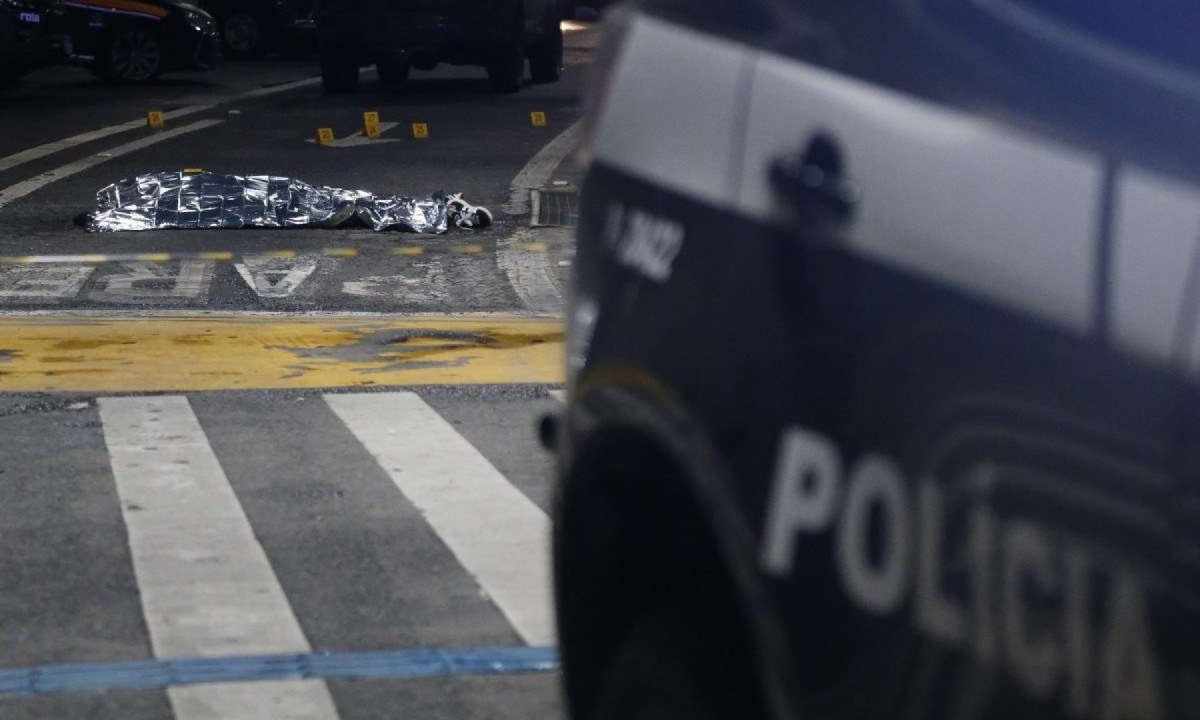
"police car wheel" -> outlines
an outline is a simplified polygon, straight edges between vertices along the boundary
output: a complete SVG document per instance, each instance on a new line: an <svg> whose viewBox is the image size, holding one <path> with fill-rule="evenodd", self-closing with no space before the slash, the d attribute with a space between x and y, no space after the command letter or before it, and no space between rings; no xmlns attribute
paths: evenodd
<svg viewBox="0 0 1200 720"><path fill-rule="evenodd" d="M702 622L704 616L674 608L646 615L636 622L613 656L602 679L588 720L672 720L679 718L701 720L752 719L757 703L751 698L737 696L746 686L745 663L730 663L719 635L723 622L713 617L711 622Z"/></svg>
<svg viewBox="0 0 1200 720"><path fill-rule="evenodd" d="M134 83L144 82L153 79L161 72L162 56L162 47L157 33L149 28L138 26L131 26L117 29L110 38L105 51L105 60L100 72L105 78L119 82Z"/></svg>

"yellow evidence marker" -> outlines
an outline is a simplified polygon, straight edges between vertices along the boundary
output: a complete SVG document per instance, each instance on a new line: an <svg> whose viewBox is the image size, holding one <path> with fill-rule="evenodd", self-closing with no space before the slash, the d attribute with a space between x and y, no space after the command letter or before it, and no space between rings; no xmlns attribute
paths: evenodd
<svg viewBox="0 0 1200 720"><path fill-rule="evenodd" d="M332 145L335 140L332 128L324 128L318 128L317 133L317 140L320 145Z"/></svg>
<svg viewBox="0 0 1200 720"><path fill-rule="evenodd" d="M412 126L413 137L417 139L429 139L429 131L426 123L413 123Z"/></svg>
<svg viewBox="0 0 1200 720"><path fill-rule="evenodd" d="M150 128L157 130L163 129L164 123L164 114L160 111L150 111L147 115L147 123Z"/></svg>
<svg viewBox="0 0 1200 720"><path fill-rule="evenodd" d="M363 135L367 138L377 138L380 134L380 125L379 113L374 111L363 112Z"/></svg>
<svg viewBox="0 0 1200 720"><path fill-rule="evenodd" d="M547 124L547 117L545 112L540 111L530 112L530 114L532 125L536 127L545 127Z"/></svg>

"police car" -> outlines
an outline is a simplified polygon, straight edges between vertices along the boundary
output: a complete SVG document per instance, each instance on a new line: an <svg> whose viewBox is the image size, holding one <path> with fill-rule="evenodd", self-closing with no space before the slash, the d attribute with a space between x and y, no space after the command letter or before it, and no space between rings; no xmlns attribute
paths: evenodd
<svg viewBox="0 0 1200 720"><path fill-rule="evenodd" d="M648 0L611 13L592 91L577 249L568 314L568 406L554 439L561 481L555 521L556 597L567 701L575 718L1057 718L1139 720L1200 717L1200 290L1200 6L1181 0L740 0Z"/></svg>

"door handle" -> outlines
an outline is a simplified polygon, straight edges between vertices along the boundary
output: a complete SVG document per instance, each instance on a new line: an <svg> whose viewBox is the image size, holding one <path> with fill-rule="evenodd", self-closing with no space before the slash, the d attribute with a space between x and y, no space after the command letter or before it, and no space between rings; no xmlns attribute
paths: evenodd
<svg viewBox="0 0 1200 720"><path fill-rule="evenodd" d="M860 199L860 187L844 173L842 153L837 142L825 133L816 133L801 152L786 153L774 159L769 166L769 180L772 188L780 196L805 220L846 222L853 216Z"/></svg>

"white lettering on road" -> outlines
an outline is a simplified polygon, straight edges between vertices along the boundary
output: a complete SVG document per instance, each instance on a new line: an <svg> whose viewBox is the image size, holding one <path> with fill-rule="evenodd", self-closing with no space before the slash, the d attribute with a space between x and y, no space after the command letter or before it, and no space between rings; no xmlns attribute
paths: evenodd
<svg viewBox="0 0 1200 720"><path fill-rule="evenodd" d="M95 301L128 304L180 304L206 301L214 270L214 264L210 262L194 261L184 261L177 263L129 262L114 264L109 273L98 279L88 298Z"/></svg>
<svg viewBox="0 0 1200 720"><path fill-rule="evenodd" d="M87 280L96 269L92 265L11 265L0 267L0 302L25 302L60 301L76 297Z"/></svg>
<svg viewBox="0 0 1200 720"><path fill-rule="evenodd" d="M357 297L385 299L411 305L438 305L448 302L449 294L443 267L441 262L430 262L415 262L406 267L403 274L386 276L367 276L357 280L344 282L342 286L343 293Z"/></svg>
<svg viewBox="0 0 1200 720"><path fill-rule="evenodd" d="M255 294L262 298L282 298L291 296L299 289L300 285L312 275L319 263L319 256L300 256L293 258L245 257L241 262L234 265L235 269Z"/></svg>

